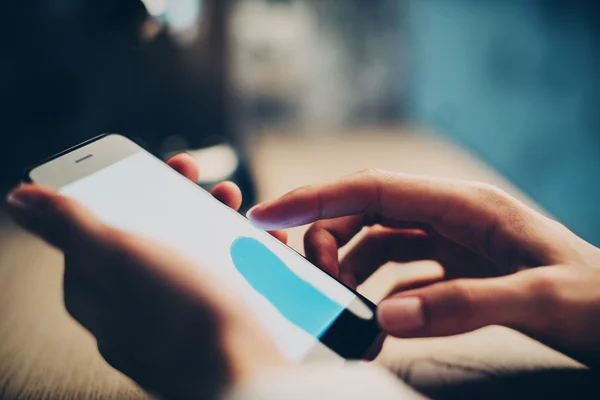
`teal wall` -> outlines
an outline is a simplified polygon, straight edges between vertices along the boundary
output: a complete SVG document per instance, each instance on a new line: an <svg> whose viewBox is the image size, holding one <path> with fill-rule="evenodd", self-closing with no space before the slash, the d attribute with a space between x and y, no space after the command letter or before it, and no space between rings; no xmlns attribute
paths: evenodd
<svg viewBox="0 0 600 400"><path fill-rule="evenodd" d="M408 9L408 48L406 52L408 63L409 108L417 121L448 135L492 165L574 231L595 244L600 244L600 92L598 5L584 1L448 0L413 0Z"/></svg>

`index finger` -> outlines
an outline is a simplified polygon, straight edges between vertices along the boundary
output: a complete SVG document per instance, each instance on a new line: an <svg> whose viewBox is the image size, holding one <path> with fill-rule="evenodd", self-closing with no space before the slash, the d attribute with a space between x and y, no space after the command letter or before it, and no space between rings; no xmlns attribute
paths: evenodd
<svg viewBox="0 0 600 400"><path fill-rule="evenodd" d="M443 218L450 208L459 204L463 206L468 199L462 183L440 179L374 170L366 170L326 184L305 186L288 193L279 199L261 204L249 211L249 217L255 225L267 229L279 229L302 225L321 220L365 213L371 213L398 220L435 224Z"/></svg>
<svg viewBox="0 0 600 400"><path fill-rule="evenodd" d="M534 240L527 234L536 213L505 193L489 185L374 170L366 170L327 184L308 186L297 189L276 200L259 205L250 211L248 216L255 225L264 229L282 229L307 224L319 220L366 213L400 221L426 223L445 236L466 246L488 254L515 244L515 240Z"/></svg>

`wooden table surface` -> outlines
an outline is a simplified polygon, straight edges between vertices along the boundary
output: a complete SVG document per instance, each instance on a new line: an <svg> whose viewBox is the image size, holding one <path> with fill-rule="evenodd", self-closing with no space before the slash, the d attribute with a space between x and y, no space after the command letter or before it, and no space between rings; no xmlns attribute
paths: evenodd
<svg viewBox="0 0 600 400"><path fill-rule="evenodd" d="M62 260L60 254L20 231L4 217L0 217L0 399L107 399L146 398L145 394L126 378L106 365L99 355L93 338L74 322L65 311L61 298ZM302 137L263 134L251 142L250 153L261 200L272 198L300 185L331 179L368 167L489 182L497 185L524 199L522 195L498 175L464 151L435 137L394 132L367 131L344 136ZM560 354L515 332L499 327L491 327L465 335L447 338L402 340L388 340L378 360L419 388L445 385L475 379L485 379L515 372L561 368L582 368L579 364ZM427 262L404 265L388 265L361 287L361 292L376 301L392 281L433 265ZM292 247L302 250L302 234L305 228L291 230L290 241Z"/></svg>

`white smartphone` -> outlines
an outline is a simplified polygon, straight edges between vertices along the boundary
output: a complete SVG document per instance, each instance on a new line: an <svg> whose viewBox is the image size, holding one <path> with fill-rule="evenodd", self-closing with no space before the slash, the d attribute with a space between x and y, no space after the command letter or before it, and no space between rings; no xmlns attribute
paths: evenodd
<svg viewBox="0 0 600 400"><path fill-rule="evenodd" d="M252 225L247 219L225 206L197 185L178 174L164 163L124 136L111 134L98 137L56 155L29 169L26 174L26 180L55 188L64 195L74 198L85 205L109 225L157 240L198 261L198 266L208 269L223 281L223 290L236 291L254 312L256 317L284 355L292 362L334 356L350 359L363 358L381 336L375 316L375 305L322 271L291 249Z"/></svg>

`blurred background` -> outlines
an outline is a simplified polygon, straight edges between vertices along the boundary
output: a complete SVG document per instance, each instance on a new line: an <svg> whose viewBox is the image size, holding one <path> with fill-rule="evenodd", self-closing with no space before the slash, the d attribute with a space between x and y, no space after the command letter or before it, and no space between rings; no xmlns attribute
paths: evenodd
<svg viewBox="0 0 600 400"><path fill-rule="evenodd" d="M298 186L331 179L369 167L492 183L554 216L589 241L600 246L600 23L600 4L585 0L31 0L3 2L0 6L0 193L18 182L25 166L106 131L127 135L163 159L180 150L196 155L202 169L201 185L207 188L224 179L232 179L242 187L245 209L257 201L275 197ZM62 301L62 256L19 230L5 216L0 208L0 397L9 399L116 398L148 398L100 358L95 340L68 316ZM387 341L378 360L420 390L433 396L464 381L491 380L495 397L516 397L498 378L511 372L581 368L577 363L511 330L492 326L469 334L446 338ZM358 290L377 303L393 283L438 266L425 261L404 265L386 264ZM542 386L561 398L560 379L532 383L536 394ZM302 252L304 226L290 231L290 245Z"/></svg>
<svg viewBox="0 0 600 400"><path fill-rule="evenodd" d="M225 178L239 182L246 196L245 208L258 199L278 194L291 183L315 180L369 163L411 172L443 174L460 164L464 170L480 168L492 172L593 243L600 244L600 154L599 9L594 1L569 0L37 0L4 3L0 28L0 110L2 149L0 179L4 190L17 182L24 167L67 147L106 131L128 135L162 158L180 150L192 151L201 161L204 187ZM306 168L312 173L296 181L289 174ZM456 173L457 177L484 177L489 175ZM287 167L286 174L269 171ZM273 181L287 181L278 187Z"/></svg>

